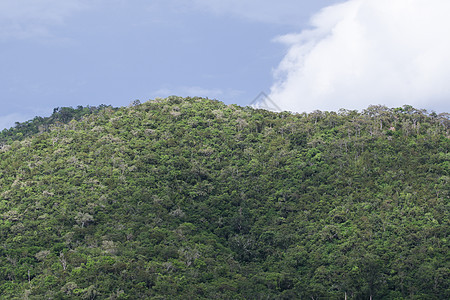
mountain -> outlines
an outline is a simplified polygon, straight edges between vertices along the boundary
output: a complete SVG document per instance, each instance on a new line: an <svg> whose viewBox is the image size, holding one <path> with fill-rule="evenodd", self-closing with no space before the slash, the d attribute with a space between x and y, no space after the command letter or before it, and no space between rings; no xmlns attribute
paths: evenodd
<svg viewBox="0 0 450 300"><path fill-rule="evenodd" d="M397 108L372 106L363 111L315 112L309 114L277 113L199 98L168 97L120 108L104 107L77 120L55 123L39 133L24 133L0 146L0 299L345 299L450 299L449 232L449 135L450 123L448 114L431 113L408 106Z"/></svg>

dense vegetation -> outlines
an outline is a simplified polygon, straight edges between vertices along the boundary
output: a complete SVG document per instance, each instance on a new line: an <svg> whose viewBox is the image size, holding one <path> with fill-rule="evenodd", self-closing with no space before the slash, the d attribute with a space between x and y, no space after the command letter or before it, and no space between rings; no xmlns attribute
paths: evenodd
<svg viewBox="0 0 450 300"><path fill-rule="evenodd" d="M67 107L61 107L55 108L51 116L49 117L36 117L33 119L26 122L16 122L15 126L9 129L5 129L0 132L0 144L10 143L16 140L22 140L27 137L30 137L39 133L48 131L52 125L60 125L69 123L72 120L79 120L83 117L97 112L107 107L112 108L111 106L101 105L97 107L93 106L82 107L84 106L78 106L77 108Z"/></svg>
<svg viewBox="0 0 450 300"><path fill-rule="evenodd" d="M393 109L374 105L363 111L315 112L308 114L275 113L198 98L169 97L118 109L106 107L79 120L54 126L31 137L14 141L0 146L0 293L2 299L290 299L377 299L450 299L449 274L449 119L447 114L428 113L408 106Z"/></svg>

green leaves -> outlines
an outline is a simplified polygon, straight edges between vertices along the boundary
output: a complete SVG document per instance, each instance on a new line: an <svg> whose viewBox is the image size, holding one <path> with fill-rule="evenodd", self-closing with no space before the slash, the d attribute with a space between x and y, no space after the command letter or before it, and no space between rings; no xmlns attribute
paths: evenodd
<svg viewBox="0 0 450 300"><path fill-rule="evenodd" d="M426 297L430 299L449 298L447 254L449 225L448 200L448 128L448 116L427 113L410 107L391 109L384 107L370 107L365 111L316 112L309 114L274 113L198 98L171 97L142 103L135 102L128 108L72 109L57 109L50 119L39 118L2 133L11 142L0 148L0 293L8 298L26 295L30 298L175 298L342 298L346 293L349 299ZM40 133L33 129L35 125L41 126Z"/></svg>

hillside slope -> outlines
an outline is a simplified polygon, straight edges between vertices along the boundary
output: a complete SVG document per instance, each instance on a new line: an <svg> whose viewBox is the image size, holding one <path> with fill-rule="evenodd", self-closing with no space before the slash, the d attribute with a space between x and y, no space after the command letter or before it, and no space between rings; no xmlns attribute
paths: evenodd
<svg viewBox="0 0 450 300"><path fill-rule="evenodd" d="M408 106L396 110L374 105L361 113L343 110L338 113L316 112L309 114L275 113L198 98L169 97L115 110L107 107L97 112L29 138L3 145L0 149L0 293L2 299L153 299L343 299L345 294L351 299L450 299L449 274L449 115L428 114Z"/></svg>
<svg viewBox="0 0 450 300"><path fill-rule="evenodd" d="M98 107L90 106L84 107L79 105L77 108L67 107L61 107L55 108L51 116L49 117L36 117L26 122L16 122L14 127L0 131L0 144L10 143L16 140L22 140L28 137L30 137L39 133L47 132L51 126L66 124L73 120L79 120L83 117L92 114L94 114L101 110L106 108L115 109L110 106L102 105Z"/></svg>

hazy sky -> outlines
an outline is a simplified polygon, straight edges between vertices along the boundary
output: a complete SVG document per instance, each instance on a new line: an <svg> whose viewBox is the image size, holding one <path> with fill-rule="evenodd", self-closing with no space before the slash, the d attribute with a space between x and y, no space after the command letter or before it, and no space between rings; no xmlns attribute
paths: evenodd
<svg viewBox="0 0 450 300"><path fill-rule="evenodd" d="M450 2L446 0L319 0L309 1L287 0L70 0L0 0L0 129L39 115L48 116L56 106L66 106L110 104L114 106L124 106L136 99L145 100L172 95L209 97L246 106L263 90L283 109L298 111L349 109L362 109L371 104L382 104L393 107L407 104L440 112L449 110L450 88L447 82L450 78Z"/></svg>

